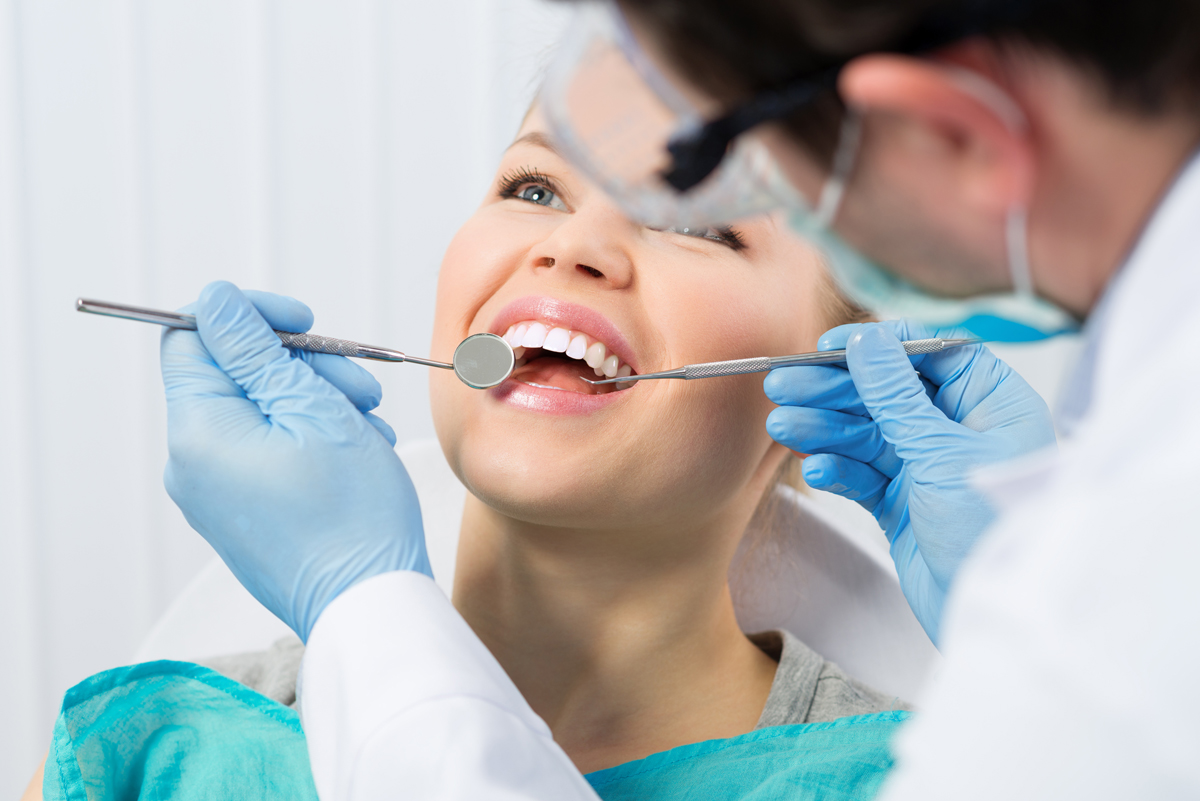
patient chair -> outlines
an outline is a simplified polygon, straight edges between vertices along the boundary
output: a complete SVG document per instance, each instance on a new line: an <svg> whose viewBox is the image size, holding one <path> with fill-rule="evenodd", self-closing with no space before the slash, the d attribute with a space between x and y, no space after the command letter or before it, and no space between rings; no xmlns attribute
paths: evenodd
<svg viewBox="0 0 1200 801"><path fill-rule="evenodd" d="M740 625L747 632L784 628L853 676L885 692L913 701L940 658L905 602L883 536L872 517L855 504L827 493L779 488L772 530L746 537L730 574ZM160 659L201 660L220 655L265 649L281 637L295 636L240 585L220 559L214 559L189 583L156 624L134 657L136 662ZM398 451L416 487L422 507L429 555L437 584L449 595L453 582L459 528L466 491L450 469L436 440L423 440L403 446Z"/></svg>

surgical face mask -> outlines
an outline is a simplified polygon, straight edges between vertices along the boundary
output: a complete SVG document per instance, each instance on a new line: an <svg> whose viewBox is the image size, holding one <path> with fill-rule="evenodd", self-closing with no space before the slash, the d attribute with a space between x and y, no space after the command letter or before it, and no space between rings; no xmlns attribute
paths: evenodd
<svg viewBox="0 0 1200 801"><path fill-rule="evenodd" d="M879 266L847 244L832 228L856 157L861 130L860 117L852 111L846 116L830 176L823 189L815 212L805 205L790 207L789 226L824 252L831 273L844 293L855 302L883 318L913 318L937 327L963 327L987 341L1028 342L1078 330L1079 322L1061 308L1035 295L1028 256L1026 209L1018 206L1010 209L1006 220L1006 251L1014 291L956 299L935 296Z"/></svg>

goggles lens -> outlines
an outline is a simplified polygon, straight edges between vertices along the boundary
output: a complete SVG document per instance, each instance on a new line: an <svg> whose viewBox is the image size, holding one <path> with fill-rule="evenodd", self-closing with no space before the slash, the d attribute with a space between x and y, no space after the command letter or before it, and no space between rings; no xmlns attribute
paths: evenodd
<svg viewBox="0 0 1200 801"><path fill-rule="evenodd" d="M782 176L764 145L750 131L734 140L720 165L692 189L681 193L663 179L673 162L668 147L675 138L697 131L704 123L699 111L669 79L662 74L639 47L615 8L608 3L581 9L550 70L540 98L554 138L569 159L620 204L630 216L649 226L694 226L727 223L784 206L808 207Z"/></svg>

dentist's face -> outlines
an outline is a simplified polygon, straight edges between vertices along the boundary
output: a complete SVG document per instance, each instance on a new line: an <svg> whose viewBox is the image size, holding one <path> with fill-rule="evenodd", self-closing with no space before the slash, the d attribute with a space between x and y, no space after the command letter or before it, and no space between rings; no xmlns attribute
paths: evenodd
<svg viewBox="0 0 1200 801"><path fill-rule="evenodd" d="M591 387L580 378L655 372L691 363L813 350L825 327L820 309L828 291L815 253L772 218L760 218L723 230L655 231L634 223L554 152L536 109L504 157L486 199L455 237L442 261L432 352L446 359L465 336L484 331L509 337L518 347L518 367L507 382L489 391L472 390L441 370L430 374L435 424L450 464L475 496L502 514L537 524L597 529L672 526L711 519L740 498L752 507L784 453L767 435L763 424L772 406L762 392L762 374L691 381L669 380Z"/></svg>

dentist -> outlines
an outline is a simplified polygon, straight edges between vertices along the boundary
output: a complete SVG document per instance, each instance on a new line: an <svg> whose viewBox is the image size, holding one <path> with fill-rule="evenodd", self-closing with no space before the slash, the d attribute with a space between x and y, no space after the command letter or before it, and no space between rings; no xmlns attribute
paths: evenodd
<svg viewBox="0 0 1200 801"><path fill-rule="evenodd" d="M717 221L775 206L789 207L794 227L823 246L843 287L881 314L910 320L830 331L821 346L848 348L848 367L776 370L764 385L779 407L768 422L774 438L805 454L808 483L853 498L874 513L888 534L906 596L946 658L944 673L897 746L898 768L884 794L889 799L1191 798L1200 795L1200 702L1191 687L1200 668L1200 546L1193 500L1200 478L1200 163L1200 4L1190 0L959 0L861 0L630 0L591 15L550 75L544 102L563 148L639 218ZM312 319L301 305L271 296L249 296L226 284L208 287L197 306L198 336L170 332L163 340L171 440L167 490L253 594L307 640L302 709L317 788L324 798L590 799L596 796L430 578L413 488L370 412L378 400L370 383L351 371L317 371L285 352L270 329L305 330ZM1059 450L1045 433L1046 407L981 348L908 359L897 341L926 335L924 326L965 325L986 338L1030 339L1083 327L1086 346L1059 418L1067 435Z"/></svg>

